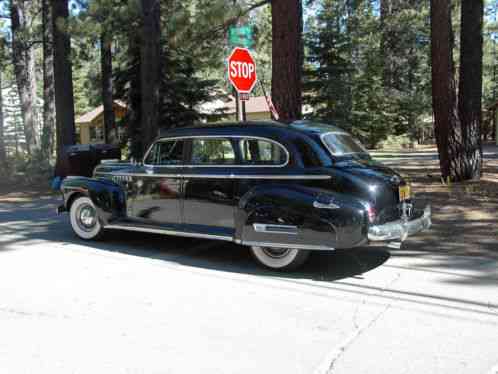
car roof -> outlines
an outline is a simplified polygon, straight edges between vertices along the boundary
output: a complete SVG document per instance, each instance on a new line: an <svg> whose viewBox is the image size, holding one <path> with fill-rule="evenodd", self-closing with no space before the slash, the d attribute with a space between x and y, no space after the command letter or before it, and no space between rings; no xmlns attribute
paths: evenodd
<svg viewBox="0 0 498 374"><path fill-rule="evenodd" d="M328 132L346 132L336 126L310 121L298 121L294 122L289 125L273 121L248 121L244 122L226 122L207 124L200 124L193 126L161 130L159 138L200 136L206 135L213 136L219 135L220 136L236 135L245 136L260 136L284 140L288 138L300 137L304 135L310 136L317 135Z"/></svg>

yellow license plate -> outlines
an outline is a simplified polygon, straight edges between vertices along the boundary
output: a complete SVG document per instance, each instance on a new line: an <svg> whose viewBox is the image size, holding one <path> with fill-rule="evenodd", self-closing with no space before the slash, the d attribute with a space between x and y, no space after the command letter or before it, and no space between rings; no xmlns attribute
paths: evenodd
<svg viewBox="0 0 498 374"><path fill-rule="evenodd" d="M408 200L410 199L411 191L409 184L404 186L400 186L399 189L399 197L400 201Z"/></svg>

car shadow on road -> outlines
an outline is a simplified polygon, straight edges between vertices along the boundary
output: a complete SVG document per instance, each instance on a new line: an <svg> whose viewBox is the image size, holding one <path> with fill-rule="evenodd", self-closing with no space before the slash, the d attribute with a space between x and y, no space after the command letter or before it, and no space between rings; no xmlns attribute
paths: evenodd
<svg viewBox="0 0 498 374"><path fill-rule="evenodd" d="M289 272L277 271L265 268L258 264L247 247L229 243L212 243L208 248L174 260L183 265L235 273L239 273L255 275L274 276L282 278L290 278L326 281L333 281L353 277L359 277L363 274L378 267L387 261L390 256L389 252L381 249L361 248L349 250L338 250L331 252L312 252L308 261L300 268Z"/></svg>
<svg viewBox="0 0 498 374"><path fill-rule="evenodd" d="M104 241L84 241L79 239L72 233L67 216L56 216L53 207L54 203L40 205L14 204L2 204L0 211L0 252L22 248L28 248L32 244L44 241L74 244L96 250L112 252L176 263L186 266L233 273L330 281L359 276L383 264L390 256L389 252L378 248L365 248L350 250L339 250L332 252L313 252L308 262L300 269L290 272L277 272L261 267L251 255L247 247L225 242L111 230L107 233Z"/></svg>
<svg viewBox="0 0 498 374"><path fill-rule="evenodd" d="M69 240L74 243L100 250L153 259L195 268L231 273L256 275L295 279L305 279L325 281L333 281L353 277L360 277L365 273L382 265L390 258L390 252L380 248L359 248L329 252L313 252L307 262L300 268L289 272L277 271L265 268L257 263L250 253L248 248L237 244L211 240L186 238L160 235L135 233L114 230L107 233L104 241L96 242L84 242L74 237Z"/></svg>

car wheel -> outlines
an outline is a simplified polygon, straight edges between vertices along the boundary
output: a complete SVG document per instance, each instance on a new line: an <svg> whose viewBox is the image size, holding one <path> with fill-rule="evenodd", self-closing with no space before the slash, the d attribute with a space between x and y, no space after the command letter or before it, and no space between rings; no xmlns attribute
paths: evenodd
<svg viewBox="0 0 498 374"><path fill-rule="evenodd" d="M285 248L276 248L253 246L251 248L251 252L258 262L266 267L276 270L292 270L299 267L305 263L309 256L310 252L306 250L302 250Z"/></svg>
<svg viewBox="0 0 498 374"><path fill-rule="evenodd" d="M87 197L82 196L77 198L72 204L70 210L70 220L72 228L76 235L82 239L87 240L95 240L101 238L104 231L99 219L96 209L92 201Z"/></svg>

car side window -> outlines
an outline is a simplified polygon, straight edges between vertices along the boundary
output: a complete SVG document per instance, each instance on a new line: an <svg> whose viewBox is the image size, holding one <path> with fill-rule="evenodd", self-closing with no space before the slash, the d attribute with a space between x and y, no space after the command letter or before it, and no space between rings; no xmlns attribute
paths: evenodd
<svg viewBox="0 0 498 374"><path fill-rule="evenodd" d="M166 141L160 141L156 142L151 150L147 156L145 163L151 165L183 165L183 156L184 140L168 140Z"/></svg>
<svg viewBox="0 0 498 374"><path fill-rule="evenodd" d="M206 139L198 138L194 138L192 141L192 158L191 163L194 165L234 165L236 162L236 155L231 142L229 139L217 138L210 138Z"/></svg>
<svg viewBox="0 0 498 374"><path fill-rule="evenodd" d="M239 142L241 151L243 163L247 165L270 165L274 166L283 165L287 162L288 156L287 152L281 145L267 140L257 139L252 139L243 139Z"/></svg>

